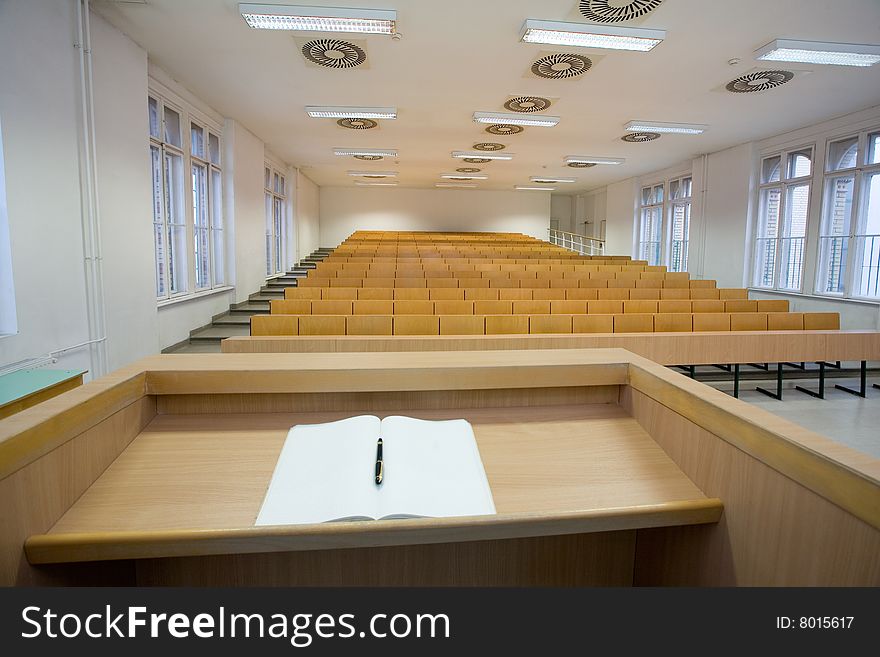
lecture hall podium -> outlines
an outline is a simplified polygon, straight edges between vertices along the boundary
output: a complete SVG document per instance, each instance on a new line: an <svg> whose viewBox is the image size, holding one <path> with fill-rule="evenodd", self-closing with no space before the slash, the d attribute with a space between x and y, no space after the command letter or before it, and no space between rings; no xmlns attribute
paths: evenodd
<svg viewBox="0 0 880 657"><path fill-rule="evenodd" d="M880 585L880 463L621 349L572 349L491 352L169 355L149 358L0 422L0 496L3 500L0 575L5 585L634 585ZM463 417L472 422L498 512L495 516L253 526L286 433L292 424L329 421L360 413L401 414L432 419Z"/></svg>

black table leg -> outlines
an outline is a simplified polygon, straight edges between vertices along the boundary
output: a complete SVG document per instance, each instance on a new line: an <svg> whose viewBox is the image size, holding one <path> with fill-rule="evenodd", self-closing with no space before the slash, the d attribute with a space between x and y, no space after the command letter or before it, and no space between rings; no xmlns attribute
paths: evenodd
<svg viewBox="0 0 880 657"><path fill-rule="evenodd" d="M801 386L795 386L796 390L800 391L807 394L820 399L824 399L825 381L825 369L826 363L822 362L818 362L819 368L819 387L818 392L811 390Z"/></svg>
<svg viewBox="0 0 880 657"><path fill-rule="evenodd" d="M864 398L866 397L866 361L862 360L860 364L860 389L856 390L837 384L836 388L851 394Z"/></svg>
<svg viewBox="0 0 880 657"><path fill-rule="evenodd" d="M783 363L779 363L777 363L777 377L776 392L774 393L761 387L756 387L756 390L770 397L782 401L783 368Z"/></svg>
<svg viewBox="0 0 880 657"><path fill-rule="evenodd" d="M733 396L738 399L739 393L739 386L740 380L739 382L740 370L740 364L736 363L738 364L734 364L734 383Z"/></svg>

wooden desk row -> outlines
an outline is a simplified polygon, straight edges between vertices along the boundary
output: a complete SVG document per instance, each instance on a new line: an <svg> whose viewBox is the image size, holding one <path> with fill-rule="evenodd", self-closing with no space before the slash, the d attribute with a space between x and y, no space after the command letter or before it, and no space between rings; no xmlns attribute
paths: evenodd
<svg viewBox="0 0 880 657"><path fill-rule="evenodd" d="M524 288L451 287L284 287L285 299L332 300L420 300L444 301L448 300L483 301L575 300L579 301L612 300L620 301L635 300L702 302L712 302L693 311L724 312L723 303L730 300L748 300L748 289L710 288L630 288L572 287ZM776 299L772 305L759 305L755 307L769 311L780 310L781 306ZM676 312L675 309L662 312Z"/></svg>
<svg viewBox="0 0 880 657"><path fill-rule="evenodd" d="M535 289L556 287L561 288L601 288L612 287L630 289L717 289L715 280L653 279L642 279L638 280L573 276L550 278L540 278L536 276L524 278L497 276L437 277L405 277L401 278L383 277L342 277L310 275L297 281L297 286L302 287L456 287L531 288ZM487 272L471 272L475 274L484 274Z"/></svg>

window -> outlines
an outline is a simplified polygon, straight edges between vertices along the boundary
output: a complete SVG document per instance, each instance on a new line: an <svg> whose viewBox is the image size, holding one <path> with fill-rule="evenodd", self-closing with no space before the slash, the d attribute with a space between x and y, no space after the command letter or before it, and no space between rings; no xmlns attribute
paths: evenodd
<svg viewBox="0 0 880 657"><path fill-rule="evenodd" d="M820 227L816 291L820 294L873 299L880 298L880 131L869 131L828 142L825 173L822 217Z"/></svg>
<svg viewBox="0 0 880 657"><path fill-rule="evenodd" d="M692 178L688 176L669 182L670 216L670 241L668 271L679 272L687 271L689 228L691 212Z"/></svg>
<svg viewBox="0 0 880 657"><path fill-rule="evenodd" d="M225 245L222 218L222 193L220 159L220 139L217 133L199 122L188 120L188 113L157 94L148 96L149 138L152 180L152 206L156 272L156 294L159 301L184 296L189 293L207 290L225 284ZM185 175L188 168L190 179L188 186Z"/></svg>
<svg viewBox="0 0 880 657"><path fill-rule="evenodd" d="M664 197L664 185L662 184L644 187L641 193L641 203L639 232L638 259L645 260L651 265L660 265L662 224Z"/></svg>
<svg viewBox="0 0 880 657"><path fill-rule="evenodd" d="M754 260L753 286L762 288L792 291L800 291L802 287L806 235L809 211L810 184L812 172L812 147L767 156L762 160L758 204L758 216Z"/></svg>
<svg viewBox="0 0 880 657"><path fill-rule="evenodd" d="M273 167L267 164L264 171L264 182L266 221L266 273L268 277L286 271L286 210L287 184L284 176Z"/></svg>

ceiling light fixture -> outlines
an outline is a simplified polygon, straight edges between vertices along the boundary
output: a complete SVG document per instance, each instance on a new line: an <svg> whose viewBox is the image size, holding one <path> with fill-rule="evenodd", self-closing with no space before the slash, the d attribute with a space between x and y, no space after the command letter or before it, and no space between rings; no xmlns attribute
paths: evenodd
<svg viewBox="0 0 880 657"><path fill-rule="evenodd" d="M332 106L306 106L306 111L311 118L320 118L343 119L347 118L360 119L397 119L397 111L396 107L354 107Z"/></svg>
<svg viewBox="0 0 880 657"><path fill-rule="evenodd" d="M566 165L574 163L577 164L592 164L615 165L619 165L625 163L625 158L611 158L588 156L566 156L563 161Z"/></svg>
<svg viewBox="0 0 880 657"><path fill-rule="evenodd" d="M478 186L474 183L435 183L435 187L442 188L463 188L472 189Z"/></svg>
<svg viewBox="0 0 880 657"><path fill-rule="evenodd" d="M499 154L501 153L481 152L453 151L451 154L453 158L464 159L504 160L503 161L514 159L512 153Z"/></svg>
<svg viewBox="0 0 880 657"><path fill-rule="evenodd" d="M514 188L519 191L553 191L557 188L553 187L540 187L522 186L518 185Z"/></svg>
<svg viewBox="0 0 880 657"><path fill-rule="evenodd" d="M389 149L352 149L336 148L334 151L334 155L339 156L366 156L389 157L397 157L398 153L397 150Z"/></svg>
<svg viewBox="0 0 880 657"><path fill-rule="evenodd" d="M662 133L685 134L695 135L703 133L709 125L697 124L669 123L649 121L639 121L635 120L628 123L624 126L625 131L636 132L647 132Z"/></svg>
<svg viewBox="0 0 880 657"><path fill-rule="evenodd" d="M559 178L547 177L535 176L530 178L530 181L534 183L575 183L577 179L571 178Z"/></svg>
<svg viewBox="0 0 880 657"><path fill-rule="evenodd" d="M457 180L486 180L489 178L488 175L482 174L473 174L451 173L443 173L445 174L440 174L440 178L446 179Z"/></svg>
<svg viewBox="0 0 880 657"><path fill-rule="evenodd" d="M529 19L523 25L521 32L522 42L603 49L622 50L645 52L649 51L662 42L666 35L665 30L646 29L592 24L535 20Z"/></svg>
<svg viewBox="0 0 880 657"><path fill-rule="evenodd" d="M559 117L540 115L526 115L514 113L482 112L474 112L473 119L475 123L490 124L497 124L523 126L548 127L555 127L559 122Z"/></svg>
<svg viewBox="0 0 880 657"><path fill-rule="evenodd" d="M394 171L348 171L347 175L355 177L362 177L379 178L394 177L398 177L398 172Z"/></svg>
<svg viewBox="0 0 880 657"><path fill-rule="evenodd" d="M399 184L396 182L369 182L355 181L355 186L396 186Z"/></svg>
<svg viewBox="0 0 880 657"><path fill-rule="evenodd" d="M880 62L880 46L876 45L818 42L782 39L777 39L754 51L755 59L769 61L793 62L826 65L834 65L864 67L872 66Z"/></svg>
<svg viewBox="0 0 880 657"><path fill-rule="evenodd" d="M251 28L260 29L326 32L344 32L366 34L382 34L393 35L396 31L396 10L387 10L302 6L260 4L239 4L239 11L246 22Z"/></svg>

